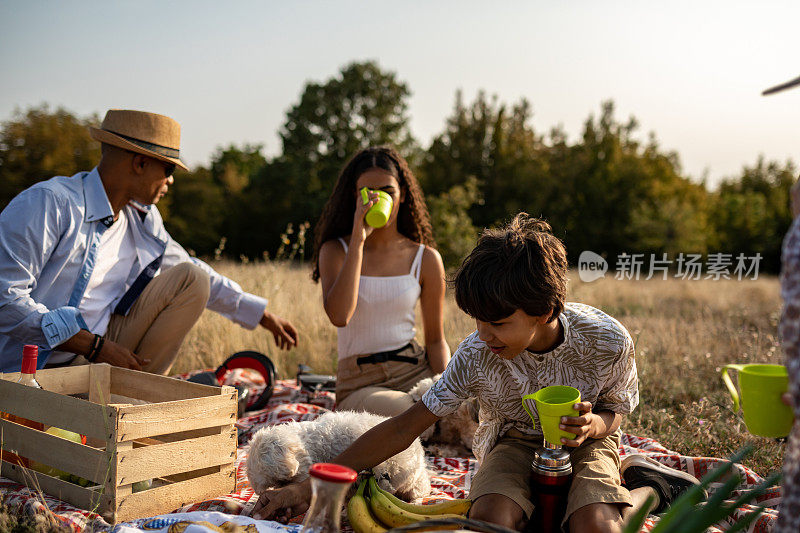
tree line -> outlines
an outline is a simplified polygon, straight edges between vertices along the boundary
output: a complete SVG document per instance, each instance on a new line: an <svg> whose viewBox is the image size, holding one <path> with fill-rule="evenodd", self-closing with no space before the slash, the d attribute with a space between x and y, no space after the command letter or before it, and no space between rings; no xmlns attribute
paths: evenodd
<svg viewBox="0 0 800 533"><path fill-rule="evenodd" d="M584 121L581 137L572 142L559 126L543 133L532 128L532 105L525 99L509 104L481 92L469 103L459 91L442 130L426 148L412 135L409 124L409 87L393 72L384 70L374 61L350 63L325 82L308 82L280 128L281 154L267 158L261 145L219 147L208 165L175 174L175 184L159 206L171 235L197 255L254 259L279 256L302 259L314 225L343 165L353 153L369 145L392 144L408 159L425 192L438 246L450 269L472 248L480 228L498 225L520 210L546 219L565 242L573 264L582 250L591 250L608 258L612 268L619 254L728 254L761 255L760 271L778 272L782 239L791 222L788 191L798 175L794 163L759 160L712 188L683 174L678 155L660 148L654 133L642 140L636 119L619 120L610 100ZM17 112L0 129L0 209L22 190L40 180L90 169L99 161L99 145L89 137L86 126L99 124L99 116L79 117L61 108L54 110L44 105Z"/></svg>

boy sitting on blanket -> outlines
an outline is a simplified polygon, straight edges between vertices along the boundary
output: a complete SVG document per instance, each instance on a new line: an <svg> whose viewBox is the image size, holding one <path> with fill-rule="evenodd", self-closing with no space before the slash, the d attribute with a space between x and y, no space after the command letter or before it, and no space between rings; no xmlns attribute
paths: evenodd
<svg viewBox="0 0 800 533"><path fill-rule="evenodd" d="M480 424L474 436L473 451L480 464L468 497L474 501L469 517L521 530L534 511L529 483L534 450L542 443L541 429L533 427L520 398L548 385L570 385L580 390L583 401L574 405L580 416L562 418L561 428L576 435L573 440L561 439L569 447L574 474L562 527L569 523L569 531L620 531L625 521L653 495L655 513L667 507L678 494L698 481L690 475L663 466L640 455L630 456L621 466L619 453L620 423L638 404L637 376L632 337L617 320L590 306L565 302L567 286L567 262L564 244L552 234L548 224L521 212L506 228L485 231L454 277L456 304L476 320L477 328L460 345L439 381L414 406L368 431L333 461L360 471L374 466L409 446L415 438L438 419L454 412L462 401L475 397L480 405ZM254 510L256 517L286 519L306 511L311 494L309 481L262 493ZM620 483L621 468L627 489Z"/></svg>

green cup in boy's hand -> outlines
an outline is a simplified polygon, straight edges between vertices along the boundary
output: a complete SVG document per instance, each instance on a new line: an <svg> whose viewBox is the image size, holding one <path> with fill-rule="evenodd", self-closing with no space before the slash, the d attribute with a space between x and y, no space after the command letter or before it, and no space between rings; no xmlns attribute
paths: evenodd
<svg viewBox="0 0 800 533"><path fill-rule="evenodd" d="M579 390L570 386L549 386L523 397L523 406L528 413L535 425L535 420L533 415L526 405L526 400L534 400L537 409L540 425L546 442L556 445L561 445L561 438L574 439L577 435L559 429L562 416L576 417L580 414L573 406L581 401L581 395Z"/></svg>

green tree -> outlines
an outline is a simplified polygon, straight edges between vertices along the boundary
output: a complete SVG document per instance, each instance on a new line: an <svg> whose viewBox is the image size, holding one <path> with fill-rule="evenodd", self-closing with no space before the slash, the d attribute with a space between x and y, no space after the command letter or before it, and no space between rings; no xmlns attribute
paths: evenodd
<svg viewBox="0 0 800 533"><path fill-rule="evenodd" d="M251 177L266 165L267 161L262 153L263 145L259 144L253 145L245 144L241 149L232 144L225 149L219 147L212 158L211 173L214 181L224 190L226 195L233 196L240 194L249 185Z"/></svg>
<svg viewBox="0 0 800 533"><path fill-rule="evenodd" d="M189 172L177 171L169 193L163 200L169 200L169 215L165 220L165 225L173 238L188 250L198 256L211 256L225 234L223 230L224 224L233 214L225 202L223 188L213 179L211 170L201 167ZM163 206L159 202L159 211Z"/></svg>
<svg viewBox="0 0 800 533"><path fill-rule="evenodd" d="M280 235L291 222L297 227L303 222L317 219L346 161L359 150L371 145L392 145L406 156L415 154L415 144L408 125L408 100L410 92L406 84L396 78L395 73L382 70L375 61L353 62L343 67L338 75L322 83L308 81L298 102L289 109L286 120L279 133L282 141L282 154L253 175L251 184L245 190L246 198L244 212L250 221L257 220L262 231L247 243L247 254L257 256L265 250L276 251Z"/></svg>
<svg viewBox="0 0 800 533"><path fill-rule="evenodd" d="M16 110L10 120L3 122L0 132L0 211L18 193L39 181L59 175L69 176L81 171L90 170L100 161L100 143L92 139L88 132L88 126L99 124L96 114L86 118L79 118L62 108L52 111L44 104L24 111Z"/></svg>
<svg viewBox="0 0 800 533"><path fill-rule="evenodd" d="M725 253L740 254L750 257L759 252L763 257L760 267L762 271L779 272L782 241L792 221L789 200L790 189L797 177L797 167L789 160L783 165L773 161L767 163L761 155L754 166L744 168L740 177L723 181L713 196L712 212L716 238L713 242L713 250Z"/></svg>
<svg viewBox="0 0 800 533"><path fill-rule="evenodd" d="M706 251L708 227L705 187L682 176L677 154L662 152L652 134L648 144L643 146L635 135L639 123L632 117L623 123L615 119L613 102L604 102L599 117L590 116L585 123L581 141L569 147L564 133L556 130L552 133L548 170L555 184L549 202L554 228L561 228L572 260L584 249L606 254L613 262L620 253L648 252Z"/></svg>
<svg viewBox="0 0 800 533"><path fill-rule="evenodd" d="M512 214L523 210L536 215L544 215L548 206L547 201L553 184L547 171L546 148L529 123L532 115L532 108L526 99L509 107L499 103L496 96L489 99L484 92L479 92L474 102L468 106L464 104L460 90L457 95L453 113L447 120L445 131L434 139L422 167L423 187L428 192L440 194L462 185L469 176L477 180L478 191L484 202L474 204L468 214L480 227L498 224Z"/></svg>
<svg viewBox="0 0 800 533"><path fill-rule="evenodd" d="M433 230L438 249L448 270L458 266L475 245L479 232L478 228L474 225L468 213L471 208L484 202L480 194L477 178L470 176L461 184L453 185L449 190L437 195L428 195L426 200L430 213Z"/></svg>

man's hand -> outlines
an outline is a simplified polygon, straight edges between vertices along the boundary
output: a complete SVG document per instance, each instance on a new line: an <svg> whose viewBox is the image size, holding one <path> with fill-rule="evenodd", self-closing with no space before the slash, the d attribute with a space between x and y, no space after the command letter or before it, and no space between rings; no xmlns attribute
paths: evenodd
<svg viewBox="0 0 800 533"><path fill-rule="evenodd" d="M308 509L311 496L310 478L305 481L289 485L280 489L268 490L261 494L252 512L253 518L261 520L273 520L284 523L294 517L303 513Z"/></svg>
<svg viewBox="0 0 800 533"><path fill-rule="evenodd" d="M260 325L272 333L276 344L279 348L287 350L297 345L298 334L295 328L289 321L271 313L265 310L263 315L260 321Z"/></svg>
<svg viewBox="0 0 800 533"><path fill-rule="evenodd" d="M94 362L96 363L105 362L113 366L138 370L142 370L143 367L150 363L150 359L146 359L138 355L121 345L107 339L104 342L101 350Z"/></svg>
<svg viewBox="0 0 800 533"><path fill-rule="evenodd" d="M580 412L578 417L562 417L559 429L575 434L575 438L571 440L563 437L561 440L563 444L572 447L579 447L588 437L592 437L596 435L595 427L597 422L602 422L602 419L591 411L593 405L589 402L580 402L573 405L573 407Z"/></svg>
<svg viewBox="0 0 800 533"><path fill-rule="evenodd" d="M96 363L105 362L114 366L138 370L150 363L150 359L144 359L125 347L110 340L105 339L102 347L94 362ZM87 330L82 329L72 337L57 347L61 350L66 351L88 357L96 336Z"/></svg>

